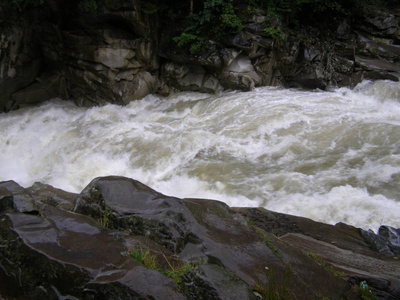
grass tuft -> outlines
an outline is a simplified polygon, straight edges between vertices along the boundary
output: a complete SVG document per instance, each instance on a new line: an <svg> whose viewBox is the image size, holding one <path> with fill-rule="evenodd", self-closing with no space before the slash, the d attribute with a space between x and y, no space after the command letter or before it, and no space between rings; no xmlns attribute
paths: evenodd
<svg viewBox="0 0 400 300"><path fill-rule="evenodd" d="M319 265L323 268L331 273L337 277L344 279L345 279L344 273L341 272L333 268L331 264L329 264L326 260L319 256L315 253L311 251L306 251L305 253Z"/></svg>
<svg viewBox="0 0 400 300"><path fill-rule="evenodd" d="M199 263L195 263L180 259L180 258L174 255L174 256L167 257L164 253L157 253L149 249L141 247L130 250L130 252L132 257L134 258L142 264L147 268L155 270L171 278L178 285L182 283L182 276L196 268ZM165 263L161 265L160 261Z"/></svg>

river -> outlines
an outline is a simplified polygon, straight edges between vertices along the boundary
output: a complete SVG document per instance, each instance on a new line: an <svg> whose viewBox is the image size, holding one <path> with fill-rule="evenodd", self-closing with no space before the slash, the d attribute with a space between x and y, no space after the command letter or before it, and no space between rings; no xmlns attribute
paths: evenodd
<svg viewBox="0 0 400 300"><path fill-rule="evenodd" d="M400 83L384 81L369 82L365 81L353 89L343 88L327 91L308 91L270 87L257 88L249 92L229 92L219 95L196 93L177 93L165 98L152 95L123 107L115 105L89 108L77 107L70 102L55 99L36 107L25 108L5 114L0 114L0 181L13 179L25 188L38 181L72 192L80 192L95 176L120 175L136 179L167 195L221 200L232 206L259 206L276 211L302 216L332 224L341 222L376 231L380 225L400 226Z"/></svg>

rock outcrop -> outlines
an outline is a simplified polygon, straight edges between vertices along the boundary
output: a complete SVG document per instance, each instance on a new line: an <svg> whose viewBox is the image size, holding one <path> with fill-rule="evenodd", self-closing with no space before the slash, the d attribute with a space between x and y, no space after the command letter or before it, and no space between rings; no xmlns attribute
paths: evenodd
<svg viewBox="0 0 400 300"><path fill-rule="evenodd" d="M123 105L152 93L168 94L175 91L196 91L213 93L228 89L249 90L257 86L276 85L314 89L325 89L331 86L353 86L365 79L383 79L398 80L400 72L399 54L400 50L398 17L392 12L370 12L356 18L344 17L320 28L310 25L304 25L291 29L292 33L276 37L268 33L268 26L279 21L268 18L266 12L256 9L250 10L243 18L243 30L235 35L226 37L225 43L211 41L208 50L201 54L195 55L178 47L172 40L176 33L175 23L169 17L143 13L136 1L98 1L100 7L95 11L87 13L79 10L77 1L68 2L55 0L48 0L48 5L33 7L21 13L5 7L0 9L0 111L8 111L57 97L71 99L79 105L86 106L114 103Z"/></svg>
<svg viewBox="0 0 400 300"><path fill-rule="evenodd" d="M343 224L329 225L302 218L273 212L258 208L231 208L219 201L200 199L181 199L163 195L134 180L121 177L101 177L93 180L78 196L37 182L26 190L13 181L0 182L0 297L6 299L269 299L359 299L361 294L377 297L377 299L398 299L400 295L400 263L397 257L399 230L385 226L378 235Z"/></svg>

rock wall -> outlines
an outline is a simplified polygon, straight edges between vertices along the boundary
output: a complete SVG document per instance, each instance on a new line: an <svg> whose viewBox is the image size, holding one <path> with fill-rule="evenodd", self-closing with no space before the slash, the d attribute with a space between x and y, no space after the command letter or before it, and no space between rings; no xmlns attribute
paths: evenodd
<svg viewBox="0 0 400 300"><path fill-rule="evenodd" d="M0 182L0 299L223 299L230 300L259 299L400 299L399 229L382 226L378 235L340 223L334 226L316 222L308 219L273 212L260 208L231 208L222 202L202 199L181 199L163 195L132 179L120 177L101 177L93 180L78 196L37 182L30 188L23 188L13 181Z"/></svg>
<svg viewBox="0 0 400 300"><path fill-rule="evenodd" d="M85 13L79 10L76 1L67 2L56 0L51 0L44 6L31 8L20 13L6 8L0 8L0 111L8 111L57 97L71 99L81 106L101 105L108 102L123 105L152 93L168 94L175 91L196 91L213 93L228 89L249 90L257 86L274 85L293 87L326 89L331 86L353 86L365 79L383 79L398 80L400 72L400 44L398 16L389 12L376 12L353 18L348 17L319 28L309 25L299 26L288 35L279 39L273 38L266 33L265 27L269 20L262 10L254 10L246 16L247 20L242 31L236 35L228 36L223 44L210 41L210 49L200 55L194 55L177 47L172 41L174 23L165 16L145 14L138 8L137 1L103 1L96 12Z"/></svg>

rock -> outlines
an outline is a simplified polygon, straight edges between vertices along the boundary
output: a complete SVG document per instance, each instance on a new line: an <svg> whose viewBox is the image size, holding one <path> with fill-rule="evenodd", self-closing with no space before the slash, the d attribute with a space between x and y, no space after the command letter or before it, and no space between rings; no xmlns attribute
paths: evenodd
<svg viewBox="0 0 400 300"><path fill-rule="evenodd" d="M223 89L220 84L219 80L209 73L207 71L204 67L200 66L193 66L183 65L171 62L164 65L162 75L165 82L169 85L173 87L178 90L189 91L196 91L208 93L217 93Z"/></svg>
<svg viewBox="0 0 400 300"><path fill-rule="evenodd" d="M5 6L2 10L0 45L0 111L8 111L31 105L54 98L69 99L82 106L102 105L108 103L124 105L153 93L167 94L176 91L192 91L215 93L228 89L249 90L260 85L275 85L313 89L326 89L331 86L354 86L364 79L386 79L399 81L400 29L396 15L391 11L380 10L362 12L348 16L339 16L329 24L309 22L293 27L288 18L267 15L266 11L246 6L246 14L241 15L243 30L215 41L206 40L204 53L191 53L186 49L178 47L173 40L180 29L180 17L171 22L171 14L154 13L146 15L140 2L102 1L95 12L83 12L78 10L77 3L63 3L59 1L51 1L46 5L37 7L30 13L18 14ZM281 31L271 35L267 31L272 28Z"/></svg>
<svg viewBox="0 0 400 300"><path fill-rule="evenodd" d="M232 272L225 268L214 264L202 264L195 270L185 275L185 280L190 283L187 285L188 293L188 297L192 299L219 299L223 300L238 299L257 299L256 295L247 284Z"/></svg>
<svg viewBox="0 0 400 300"><path fill-rule="evenodd" d="M392 227L386 226L382 226L378 229L378 235L371 231L362 231L362 235L372 248L376 250L381 253L398 256L400 255L400 230Z"/></svg>
<svg viewBox="0 0 400 300"><path fill-rule="evenodd" d="M135 56L135 52L129 49L125 49L117 48L117 49L102 47L100 47L94 51L94 61L103 64L108 67L112 69L120 69L125 67L129 64L129 60Z"/></svg>
<svg viewBox="0 0 400 300"><path fill-rule="evenodd" d="M234 210L240 212L261 228L277 235L284 241L295 247L308 252L315 258L321 258L330 263L332 267L347 277L349 282L358 285L363 281L367 281L373 292L380 299L397 299L400 291L400 263L394 253L388 251L393 242L398 244L399 230L383 226L381 235L376 235L370 231L366 231L341 223L334 226L313 221L308 219L269 211L259 208L246 209L240 208ZM378 252L391 255L390 256L379 254Z"/></svg>
<svg viewBox="0 0 400 300"><path fill-rule="evenodd" d="M0 280L7 285L0 285L0 296L7 298L26 297L32 299L111 299L115 298L134 299L267 299L274 297L304 299L331 298L358 299L357 290L360 282L366 281L372 292L383 299L393 299L399 294L400 280L400 263L395 257L382 254L371 248L362 230L343 224L329 225L298 217L272 212L259 208L231 208L219 201L199 199L181 199L163 195L135 180L121 177L101 177L93 180L79 195L68 193L50 186L37 183L26 189L11 181L0 183ZM381 228L379 239L392 247L398 245L398 229ZM37 209L20 211L24 200ZM152 265L145 261L144 255L153 261Z"/></svg>
<svg viewBox="0 0 400 300"><path fill-rule="evenodd" d="M37 212L37 207L32 196L28 193L19 185L13 181L7 181L5 182L0 182L0 191L2 191L1 205L2 209L0 213L9 212L7 211L26 213L33 213Z"/></svg>
<svg viewBox="0 0 400 300"><path fill-rule="evenodd" d="M226 88L232 89L249 90L253 89L255 86L259 86L261 84L261 80L260 76L256 73L252 64L250 60L247 56L241 54L234 58L223 70L219 77L222 85Z"/></svg>
<svg viewBox="0 0 400 300"><path fill-rule="evenodd" d="M0 218L0 227L1 245L0 249L1 259L0 277L2 282L8 285L0 285L0 294L5 296L16 297L23 295L32 299L58 299L62 298L75 299L115 299L119 298L128 299L145 299L151 295L156 299L163 299L167 296L171 299L184 299L177 291L176 287L171 279L154 270L147 269L138 262L129 256L130 245L134 243L134 239L123 233L111 231L103 228L95 221L89 217L73 213L41 203L41 209L40 214L36 215L17 213L2 214ZM9 182L2 183L2 192L4 187L12 193L16 200L21 193L20 188ZM65 197L65 192L61 192L61 197ZM51 191L47 187L47 194ZM54 194L53 198L60 198ZM60 192L53 189L57 194Z"/></svg>

